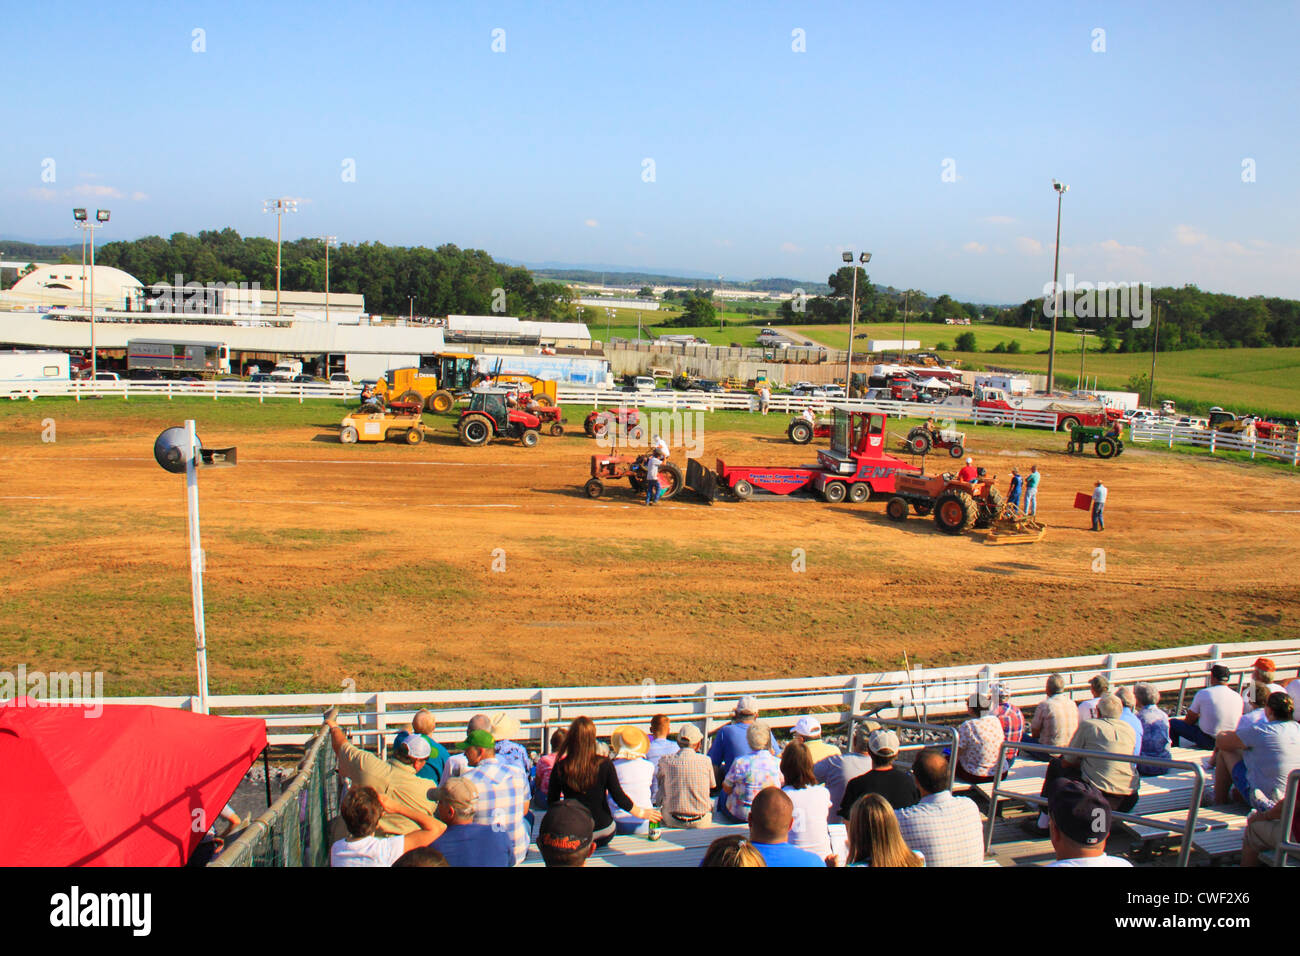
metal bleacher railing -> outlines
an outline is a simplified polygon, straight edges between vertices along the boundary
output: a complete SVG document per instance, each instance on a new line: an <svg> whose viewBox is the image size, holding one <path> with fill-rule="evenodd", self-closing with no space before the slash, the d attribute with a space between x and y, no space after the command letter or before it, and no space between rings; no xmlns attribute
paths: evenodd
<svg viewBox="0 0 1300 956"><path fill-rule="evenodd" d="M328 826L338 810L338 784L334 751L323 723L311 740L291 782L279 798L209 865L219 867L272 867L327 866L329 857Z"/></svg>
<svg viewBox="0 0 1300 956"><path fill-rule="evenodd" d="M1006 771L1006 751L1013 748L1022 756L1027 752L1049 757L1059 756L1093 760L1107 760L1178 771L1191 771L1192 775L1186 815L1182 823L1133 812L1113 812L1113 819L1182 835L1177 866L1186 867L1190 858L1193 837L1196 832L1196 821L1205 791L1204 772L1198 762L1129 754L1119 754L1032 743L1004 741L1000 748L998 764L989 791L990 800L986 823L985 849L991 848L999 801L1006 799L1043 809L1048 802L1042 795L1002 787Z"/></svg>
<svg viewBox="0 0 1300 956"><path fill-rule="evenodd" d="M1272 854L1271 861L1275 866L1284 867L1288 865L1288 861L1291 856L1300 857L1300 843L1296 836L1296 815L1297 805L1300 801L1300 769L1292 771L1288 776L1285 796L1281 818L1286 824L1283 830L1283 838Z"/></svg>

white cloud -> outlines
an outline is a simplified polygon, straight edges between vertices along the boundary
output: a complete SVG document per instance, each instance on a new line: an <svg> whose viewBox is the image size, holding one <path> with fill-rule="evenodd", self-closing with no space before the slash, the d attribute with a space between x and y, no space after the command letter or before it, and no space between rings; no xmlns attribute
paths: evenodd
<svg viewBox="0 0 1300 956"><path fill-rule="evenodd" d="M782 243L779 251L790 254L796 254L802 252L802 248L792 242L787 241Z"/></svg>
<svg viewBox="0 0 1300 956"><path fill-rule="evenodd" d="M1098 249L1103 253L1116 255L1139 256L1146 256L1146 250L1140 247L1124 245L1117 240L1113 239L1108 239L1098 244Z"/></svg>
<svg viewBox="0 0 1300 956"><path fill-rule="evenodd" d="M1189 246L1203 244L1208 236L1203 232L1197 230L1193 227L1185 224L1180 224L1175 227L1174 232L1175 239L1179 244Z"/></svg>
<svg viewBox="0 0 1300 956"><path fill-rule="evenodd" d="M1002 215L993 215L991 216L985 217L984 221L991 224L1001 225L1010 224L1016 222L1016 218Z"/></svg>
<svg viewBox="0 0 1300 956"><path fill-rule="evenodd" d="M96 199L109 198L117 199L125 197L123 193L114 187L103 185L95 185L83 183L73 187L72 195Z"/></svg>
<svg viewBox="0 0 1300 956"><path fill-rule="evenodd" d="M977 242L973 241L965 243L962 247L963 251L970 253L981 254L987 251L987 246Z"/></svg>
<svg viewBox="0 0 1300 956"><path fill-rule="evenodd" d="M1016 249L1021 253L1025 255L1040 255L1043 251L1043 246L1038 240L1028 237L1016 237L1015 243Z"/></svg>
<svg viewBox="0 0 1300 956"><path fill-rule="evenodd" d="M599 225L596 219L589 218L584 221L584 226L591 228L595 228Z"/></svg>
<svg viewBox="0 0 1300 956"><path fill-rule="evenodd" d="M35 187L27 189L26 194L27 198L42 201L55 201L59 196L59 191L45 187Z"/></svg>
<svg viewBox="0 0 1300 956"><path fill-rule="evenodd" d="M149 199L148 195L140 191L136 191L132 193L130 198L134 201L145 201Z"/></svg>

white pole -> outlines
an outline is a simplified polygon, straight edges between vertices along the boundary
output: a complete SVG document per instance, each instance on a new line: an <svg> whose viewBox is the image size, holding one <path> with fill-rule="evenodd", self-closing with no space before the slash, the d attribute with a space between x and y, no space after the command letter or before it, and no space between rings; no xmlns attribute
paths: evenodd
<svg viewBox="0 0 1300 956"><path fill-rule="evenodd" d="M198 712L207 714L208 681L202 579L204 558L200 537L197 467L198 445L194 420L187 420L185 424L188 445L191 450L186 469L192 598L196 647L198 702Z"/></svg>

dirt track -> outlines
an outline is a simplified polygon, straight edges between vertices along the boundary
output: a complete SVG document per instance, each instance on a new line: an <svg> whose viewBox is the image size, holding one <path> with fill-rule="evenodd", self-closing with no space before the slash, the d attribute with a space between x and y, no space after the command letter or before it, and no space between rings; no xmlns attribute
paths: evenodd
<svg viewBox="0 0 1300 956"><path fill-rule="evenodd" d="M927 665L1226 640L1298 637L1300 478L1279 469L1208 461L1134 448L1113 462L1065 457L1056 436L1022 430L972 444L978 462L1007 479L1013 464L1044 471L1039 510L1050 531L1041 545L995 547L940 535L929 519L888 522L881 502L835 506L809 501L698 504L681 500L646 510L624 486L595 503L580 495L595 442L576 436L545 440L534 450L503 442L480 450L461 448L441 421L425 446L340 446L323 426L207 436L210 445L239 444L239 467L201 476L212 692L333 689L350 677L358 688L547 685L791 676L883 668L909 659ZM63 423L57 444L41 446L26 423L7 422L0 436L0 588L8 596L0 616L0 660L48 669L107 670L107 693L188 692L193 666L182 479L164 474L148 455L157 427L134 423L116 435L99 423ZM774 439L709 432L704 458L794 464L815 454ZM1071 501L1101 475L1111 490L1105 534L1093 534ZM792 570L795 548L805 551L806 571Z"/></svg>

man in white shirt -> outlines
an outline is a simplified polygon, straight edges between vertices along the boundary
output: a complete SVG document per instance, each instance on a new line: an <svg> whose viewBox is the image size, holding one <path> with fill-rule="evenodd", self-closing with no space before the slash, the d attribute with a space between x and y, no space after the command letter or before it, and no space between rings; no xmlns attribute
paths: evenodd
<svg viewBox="0 0 1300 956"><path fill-rule="evenodd" d="M1216 736L1221 732L1235 729L1244 712L1243 699L1226 684L1231 679L1231 671L1226 666L1217 664L1211 668L1209 686L1197 692L1184 719L1170 720L1170 736L1172 746L1181 746L1179 737L1189 740L1191 746L1204 750L1214 750Z"/></svg>
<svg viewBox="0 0 1300 956"><path fill-rule="evenodd" d="M1253 663L1252 681L1264 684L1268 687L1268 693L1280 692L1287 693L1286 689L1280 684L1275 682L1276 667L1272 658L1260 657ZM1241 694L1243 701L1243 713L1249 714L1256 706L1253 699L1254 695L1251 685L1246 685Z"/></svg>
<svg viewBox="0 0 1300 956"><path fill-rule="evenodd" d="M1108 490L1099 479L1095 484L1092 499L1091 515L1092 519L1092 531L1104 531L1104 508L1107 498Z"/></svg>
<svg viewBox="0 0 1300 956"><path fill-rule="evenodd" d="M369 786L353 786L340 806L340 815L347 828L348 838L337 840L330 848L331 867L375 867L392 866L405 852L429 845L446 831L446 825L429 814L389 799ZM381 815L396 814L414 821L419 829L402 835L380 836L376 832Z"/></svg>
<svg viewBox="0 0 1300 956"><path fill-rule="evenodd" d="M662 490L659 480L659 472L661 461L657 452L652 451L645 461L646 505L651 506L656 503Z"/></svg>
<svg viewBox="0 0 1300 956"><path fill-rule="evenodd" d="M471 768L467 757L464 753L453 754L448 760L442 780L445 780L460 776ZM491 718L485 714L476 714L467 723L467 736L477 730L489 730L491 723Z"/></svg>
<svg viewBox="0 0 1300 956"><path fill-rule="evenodd" d="M1080 724L1085 720L1098 718L1097 701L1109 691L1109 683L1107 677L1100 675L1096 675L1088 682L1092 698L1077 704Z"/></svg>
<svg viewBox="0 0 1300 956"><path fill-rule="evenodd" d="M1046 865L1053 867L1132 867L1131 863L1125 859L1107 855L1105 851L1111 825L1111 806L1101 792L1087 783L1060 778L1056 781L1048 797L1050 839L1057 858L1054 862Z"/></svg>
<svg viewBox="0 0 1300 956"><path fill-rule="evenodd" d="M760 389L759 394L761 415L767 415L769 411L771 394L770 390L765 383Z"/></svg>

